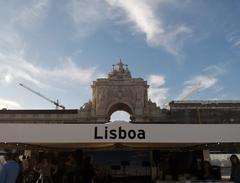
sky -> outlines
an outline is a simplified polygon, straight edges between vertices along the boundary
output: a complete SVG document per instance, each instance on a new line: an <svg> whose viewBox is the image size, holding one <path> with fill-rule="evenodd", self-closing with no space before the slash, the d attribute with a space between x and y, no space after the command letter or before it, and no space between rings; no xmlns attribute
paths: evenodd
<svg viewBox="0 0 240 183"><path fill-rule="evenodd" d="M161 106L172 100L240 100L239 72L240 66L240 0L234 0L139 0L45 0L0 0L0 108L17 109L54 109L54 105L18 85L22 83L53 100L57 100L68 109L78 109L91 98L91 83L98 78L106 77L112 68L112 64L116 64L121 58L124 63L128 65L133 77L141 77L148 81L149 87L149 98Z"/></svg>

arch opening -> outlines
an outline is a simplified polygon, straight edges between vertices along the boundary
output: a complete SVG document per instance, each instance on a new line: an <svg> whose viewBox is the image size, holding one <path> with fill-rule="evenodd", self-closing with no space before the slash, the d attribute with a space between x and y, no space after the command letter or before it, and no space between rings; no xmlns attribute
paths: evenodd
<svg viewBox="0 0 240 183"><path fill-rule="evenodd" d="M110 122L122 121L126 122L130 122L131 121L130 118L130 114L124 111L115 111L115 113L114 111L110 117Z"/></svg>
<svg viewBox="0 0 240 183"><path fill-rule="evenodd" d="M112 122L117 121L123 121L130 122L132 121L132 117L133 113L131 108L126 104L122 103L117 103L113 105L112 105L108 111L108 121Z"/></svg>

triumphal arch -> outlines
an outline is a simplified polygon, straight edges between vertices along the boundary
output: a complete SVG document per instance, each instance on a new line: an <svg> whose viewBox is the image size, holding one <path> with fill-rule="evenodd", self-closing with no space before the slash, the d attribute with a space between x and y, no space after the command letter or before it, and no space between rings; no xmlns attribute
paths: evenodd
<svg viewBox="0 0 240 183"><path fill-rule="evenodd" d="M148 98L148 90L149 86L146 81L141 78L133 78L129 69L128 70L128 66L123 64L120 59L120 62L113 66L112 71L109 73L107 78L101 78L93 81L92 88L92 98L89 102L85 103L83 107L81 107L80 112L84 113L88 112L89 118L91 121L102 122L107 122L110 120L110 116L116 111L122 110L130 114L131 122L140 122L159 121L159 119L163 117L160 107L159 107Z"/></svg>

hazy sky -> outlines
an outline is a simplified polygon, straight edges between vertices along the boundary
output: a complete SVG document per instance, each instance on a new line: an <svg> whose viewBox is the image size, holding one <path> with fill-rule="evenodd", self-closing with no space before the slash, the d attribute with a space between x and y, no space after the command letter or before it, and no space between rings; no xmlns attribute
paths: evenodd
<svg viewBox="0 0 240 183"><path fill-rule="evenodd" d="M203 0L199 1L191 0L67 0L20 0L0 0L0 108L42 108L53 109L54 105L20 87L17 83L22 83L52 99L57 99L68 108L78 108L91 98L91 82L99 77L105 77L111 70L112 66L121 58L128 65L133 77L142 77L150 83L149 98L161 105L174 99L213 100L240 99L240 86L238 82L240 78L240 0Z"/></svg>

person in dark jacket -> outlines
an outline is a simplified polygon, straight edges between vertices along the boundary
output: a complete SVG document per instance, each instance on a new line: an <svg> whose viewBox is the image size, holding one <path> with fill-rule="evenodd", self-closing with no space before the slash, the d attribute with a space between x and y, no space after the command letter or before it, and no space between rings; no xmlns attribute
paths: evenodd
<svg viewBox="0 0 240 183"><path fill-rule="evenodd" d="M94 175L95 177L95 172L94 168L91 163L91 157L87 156L84 161L83 168L83 182L86 183L92 183L93 181Z"/></svg>
<svg viewBox="0 0 240 183"><path fill-rule="evenodd" d="M232 165L231 170L231 175L230 180L234 182L235 183L240 183L240 163L239 158L235 155L231 155L230 160Z"/></svg>
<svg viewBox="0 0 240 183"><path fill-rule="evenodd" d="M203 162L202 173L202 180L209 181L213 181L214 179L214 177L212 173L212 167L209 161L205 161Z"/></svg>
<svg viewBox="0 0 240 183"><path fill-rule="evenodd" d="M6 160L7 158L7 163L3 165L2 169L0 173L0 183L16 183L19 173L20 169L20 167L18 163L14 158L17 156L14 154L8 154Z"/></svg>

